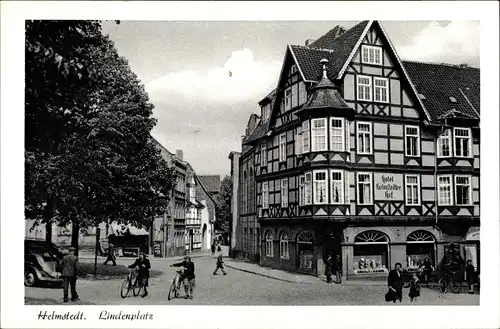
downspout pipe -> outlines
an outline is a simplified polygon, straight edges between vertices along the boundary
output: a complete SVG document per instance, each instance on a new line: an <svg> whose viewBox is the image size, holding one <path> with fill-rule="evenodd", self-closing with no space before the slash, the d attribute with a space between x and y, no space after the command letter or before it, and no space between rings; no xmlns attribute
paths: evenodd
<svg viewBox="0 0 500 329"><path fill-rule="evenodd" d="M434 146L435 155L434 168L435 189L434 190L436 204L435 219L435 226L437 226L438 222L438 197L439 199L438 190L438 180L437 173L438 167L437 163L438 159L438 144L439 136L446 130L447 124L447 119L444 119L444 123L438 131L435 139ZM450 147L450 151L451 153L451 149Z"/></svg>

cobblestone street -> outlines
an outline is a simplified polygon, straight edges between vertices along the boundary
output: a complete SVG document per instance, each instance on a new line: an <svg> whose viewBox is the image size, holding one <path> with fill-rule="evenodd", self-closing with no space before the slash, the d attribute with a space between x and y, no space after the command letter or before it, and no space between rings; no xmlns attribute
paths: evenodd
<svg viewBox="0 0 500 329"><path fill-rule="evenodd" d="M149 295L145 298L129 296L121 299L120 292L121 279L97 281L81 280L77 281L77 289L81 300L77 304L122 304L167 305L171 304L192 305L348 305L392 305L384 301L386 286L384 282L357 282L349 281L341 285L332 284L328 286L322 278L296 275L280 271L274 277L282 276L278 279L233 269L245 267L246 271L253 265L256 270L260 270L256 265L248 264L240 265L236 262L226 260L227 277L220 273L216 276L212 275L215 265L215 259L209 256L193 258L196 268L196 286L193 300L184 300L182 291L181 298L168 301L167 297L170 280L174 277L175 273L173 269L168 266L177 259L161 260L152 260L152 269L159 270L163 272L160 276L150 279ZM421 305L479 305L479 295L457 294L450 293L442 294L432 290L423 288L421 297L416 304ZM57 288L45 288L35 287L25 289L26 304L62 304L62 290ZM404 289L404 296L403 305L409 305L408 290ZM127 264L131 261L120 259L117 264ZM294 278L303 277L302 282L292 282Z"/></svg>

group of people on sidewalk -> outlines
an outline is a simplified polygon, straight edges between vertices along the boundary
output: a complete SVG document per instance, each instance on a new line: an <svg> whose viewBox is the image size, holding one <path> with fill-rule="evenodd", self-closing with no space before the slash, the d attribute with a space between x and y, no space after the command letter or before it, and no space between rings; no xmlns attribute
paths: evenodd
<svg viewBox="0 0 500 329"><path fill-rule="evenodd" d="M330 283L332 283L332 274L335 273L336 277L336 279L335 283L338 284L342 283L342 268L340 255L336 255L335 260L333 260L331 255L328 255L325 264L325 274L327 281L325 282Z"/></svg>

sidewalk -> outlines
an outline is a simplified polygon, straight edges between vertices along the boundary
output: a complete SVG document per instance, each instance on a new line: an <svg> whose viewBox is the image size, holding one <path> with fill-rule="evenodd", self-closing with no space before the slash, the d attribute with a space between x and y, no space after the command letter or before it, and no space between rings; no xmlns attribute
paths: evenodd
<svg viewBox="0 0 500 329"><path fill-rule="evenodd" d="M274 269L263 267L257 264L229 259L225 259L225 264L228 268L261 276L273 279L290 283L309 284L322 284L326 283L326 279L324 276L318 277L310 275L305 275ZM342 279L342 285L347 285L349 286L354 285L385 286L387 281L376 281L353 279L349 278L348 281L344 276Z"/></svg>

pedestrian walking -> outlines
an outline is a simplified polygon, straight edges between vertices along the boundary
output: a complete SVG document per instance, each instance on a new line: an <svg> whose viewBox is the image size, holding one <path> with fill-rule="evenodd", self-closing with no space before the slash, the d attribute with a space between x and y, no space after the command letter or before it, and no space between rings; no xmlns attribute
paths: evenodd
<svg viewBox="0 0 500 329"><path fill-rule="evenodd" d="M336 256L335 264L336 282L337 284L341 284L342 282L342 271L341 256L339 255Z"/></svg>
<svg viewBox="0 0 500 329"><path fill-rule="evenodd" d="M215 243L212 243L211 248L211 252L213 257L215 254Z"/></svg>
<svg viewBox="0 0 500 329"><path fill-rule="evenodd" d="M389 272L388 279L388 284L389 290L386 296L386 301L393 301L395 304L397 299L401 304L402 300L402 291L404 283L401 271L401 267L402 267L401 263L397 262L394 269Z"/></svg>
<svg viewBox="0 0 500 329"><path fill-rule="evenodd" d="M426 256L424 260L424 261L420 267L421 268L423 268L424 280L424 281L426 284L429 280L431 276L431 274L433 270L434 269L429 256Z"/></svg>
<svg viewBox="0 0 500 329"><path fill-rule="evenodd" d="M79 299L76 289L76 284L78 265L78 258L75 254L76 249L73 247L68 248L69 253L62 258L60 266L61 268L61 275L63 279L63 294L64 302L67 303L68 301L68 288L71 287L71 300L74 301L80 300Z"/></svg>
<svg viewBox="0 0 500 329"><path fill-rule="evenodd" d="M410 302L417 301L417 299L420 295L420 285L418 277L416 273L414 273L410 282L409 290L409 294Z"/></svg>
<svg viewBox="0 0 500 329"><path fill-rule="evenodd" d="M109 243L109 244L107 252L107 258L105 262L104 261L104 265L107 265L108 261L111 261L113 264L113 266L116 266L116 258L114 252L114 244L110 242Z"/></svg>
<svg viewBox="0 0 500 329"><path fill-rule="evenodd" d="M467 264L465 270L466 275L466 279L468 286L469 290L468 293L470 294L474 294L473 284L474 284L475 269L473 265L472 266L472 261L469 259L467 262Z"/></svg>
<svg viewBox="0 0 500 329"><path fill-rule="evenodd" d="M171 267L183 267L184 271L182 275L182 280L184 284L185 294L186 294L185 299L193 299L193 293L195 285L195 266L190 257L189 256L185 256L183 261L179 263L172 264Z"/></svg>
<svg viewBox="0 0 500 329"><path fill-rule="evenodd" d="M149 271L151 267L150 262L145 253L141 253L140 257L136 259L134 263L131 265L127 267L132 268L138 267L138 279L137 279L140 285L144 288L144 293L140 296L143 298L147 296L148 294L147 288L149 284Z"/></svg>
<svg viewBox="0 0 500 329"><path fill-rule="evenodd" d="M332 263L332 259L331 255L328 255L326 260L325 263L325 270L326 282L328 283L332 283L332 268L333 264Z"/></svg>
<svg viewBox="0 0 500 329"><path fill-rule="evenodd" d="M223 274L223 275L227 275L227 274L224 269L223 263L224 263L223 259L222 252L220 252L217 258L216 264L216 268L214 272L213 273L214 275L218 275L217 274L218 269L222 269L221 270Z"/></svg>

